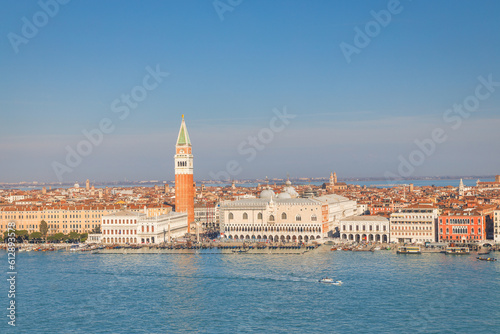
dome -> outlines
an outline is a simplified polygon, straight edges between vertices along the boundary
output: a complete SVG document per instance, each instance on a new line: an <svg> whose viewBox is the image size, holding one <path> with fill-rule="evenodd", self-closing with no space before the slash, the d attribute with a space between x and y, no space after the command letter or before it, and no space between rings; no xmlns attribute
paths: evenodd
<svg viewBox="0 0 500 334"><path fill-rule="evenodd" d="M277 198L284 199L290 199L291 197L291 195L287 192L282 192L278 194Z"/></svg>
<svg viewBox="0 0 500 334"><path fill-rule="evenodd" d="M290 186L288 186L284 188L283 191L287 193L293 198L298 197L299 195L296 190L292 187Z"/></svg>
<svg viewBox="0 0 500 334"><path fill-rule="evenodd" d="M260 195L260 198L270 198L275 197L275 194L273 190L269 189L266 189L262 191Z"/></svg>
<svg viewBox="0 0 500 334"><path fill-rule="evenodd" d="M286 186L289 187L290 187L292 183L291 182L288 178L287 181L285 183Z"/></svg>

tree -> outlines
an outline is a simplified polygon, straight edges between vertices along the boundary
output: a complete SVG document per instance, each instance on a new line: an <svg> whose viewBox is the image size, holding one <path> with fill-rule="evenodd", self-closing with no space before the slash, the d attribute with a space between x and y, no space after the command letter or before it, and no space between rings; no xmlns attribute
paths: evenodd
<svg viewBox="0 0 500 334"><path fill-rule="evenodd" d="M39 228L39 230L43 237L45 238L47 237L48 229L48 225L43 219L40 223Z"/></svg>
<svg viewBox="0 0 500 334"><path fill-rule="evenodd" d="M29 239L32 240L41 240L42 238L42 233L40 232L33 232L29 235Z"/></svg>
<svg viewBox="0 0 500 334"><path fill-rule="evenodd" d="M68 234L68 239L73 242L75 241L79 241L80 239L80 234L77 232L73 231Z"/></svg>
<svg viewBox="0 0 500 334"><path fill-rule="evenodd" d="M84 242L86 241L88 237L88 233L82 233L80 236L80 242Z"/></svg>
<svg viewBox="0 0 500 334"><path fill-rule="evenodd" d="M16 232L14 231L5 231L4 234L4 242L6 242L9 237L9 234L13 232Z"/></svg>
<svg viewBox="0 0 500 334"><path fill-rule="evenodd" d="M16 242L21 243L25 240L29 238L28 237L29 234L27 230L13 230L9 231L5 231L4 234L4 241L8 239L10 233L15 233Z"/></svg>
<svg viewBox="0 0 500 334"><path fill-rule="evenodd" d="M91 233L101 233L101 229L100 225L97 225L92 231Z"/></svg>
<svg viewBox="0 0 500 334"><path fill-rule="evenodd" d="M18 242L22 242L21 243L25 240L28 239L29 233L27 230L16 230L16 236L18 240Z"/></svg>
<svg viewBox="0 0 500 334"><path fill-rule="evenodd" d="M67 237L64 233L57 233L53 235L48 237L47 240L52 241L60 242L68 238Z"/></svg>

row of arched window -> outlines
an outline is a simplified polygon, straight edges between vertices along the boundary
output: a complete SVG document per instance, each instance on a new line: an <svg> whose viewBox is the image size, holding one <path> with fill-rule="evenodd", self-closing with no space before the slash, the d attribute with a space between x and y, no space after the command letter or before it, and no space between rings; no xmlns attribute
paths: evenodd
<svg viewBox="0 0 500 334"><path fill-rule="evenodd" d="M284 211L281 215L281 219L284 220L288 219L287 218L287 215ZM228 216L229 221L234 219L234 214L230 212ZM274 215L270 215L268 221L274 222L275 221L275 217ZM248 220L248 213L244 212L243 215L243 220ZM311 217L311 221L317 221L317 217L314 213ZM295 220L296 221L300 221L302 220L300 215L296 215ZM258 213L257 218L258 219L262 220L263 216L262 213Z"/></svg>
<svg viewBox="0 0 500 334"><path fill-rule="evenodd" d="M355 225L355 231L360 231L360 229L359 225ZM348 225L349 227L349 231L353 231L353 225ZM347 225L343 225L343 231L347 231L348 230L346 226ZM366 226L364 225L362 225L362 231L366 231ZM373 231L373 226L371 225L369 225L369 231ZM377 225L375 225L375 231L379 231L379 226ZM383 231L386 231L386 225L383 225L382 228Z"/></svg>
<svg viewBox="0 0 500 334"><path fill-rule="evenodd" d="M226 232L321 232L321 227L281 227L277 226L267 227L256 226L254 227L226 227Z"/></svg>

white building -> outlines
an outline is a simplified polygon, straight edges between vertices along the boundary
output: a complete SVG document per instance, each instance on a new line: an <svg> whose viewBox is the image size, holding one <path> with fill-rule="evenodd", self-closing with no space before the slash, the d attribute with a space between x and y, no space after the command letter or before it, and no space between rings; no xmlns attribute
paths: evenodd
<svg viewBox="0 0 500 334"><path fill-rule="evenodd" d="M218 208L217 204L213 205L205 204L199 204L194 207L195 222L200 223L203 230L213 230L211 231L219 230L218 226L219 216Z"/></svg>
<svg viewBox="0 0 500 334"><path fill-rule="evenodd" d="M390 238L391 242L410 243L414 243L437 242L437 225L439 212L437 208L431 206L419 205L401 209L396 212L391 214L390 219Z"/></svg>
<svg viewBox="0 0 500 334"><path fill-rule="evenodd" d="M330 235L331 236L339 232L339 228L340 220L344 218L362 214L364 212L358 212L358 207L356 201L350 200L348 198L335 194L331 194L318 197L313 197L314 200L321 202L324 215L326 212L327 216L323 219L328 225L326 228Z"/></svg>
<svg viewBox="0 0 500 334"><path fill-rule="evenodd" d="M133 212L126 210L121 210L102 217L101 231L102 229L102 243L109 244L158 244L164 242L168 242L173 239L183 237L187 232L187 213L182 213L170 212L166 214L151 217L147 217L146 213L137 212Z"/></svg>
<svg viewBox="0 0 500 334"><path fill-rule="evenodd" d="M331 195L309 198L293 198L297 193L288 184L286 190L276 196L272 190L268 189L261 191L260 198L221 202L220 210L220 222L221 236L234 240L247 239L256 239L286 242L304 242L325 238L341 218L356 214L356 202L338 195Z"/></svg>
<svg viewBox="0 0 500 334"><path fill-rule="evenodd" d="M88 234L88 239L84 242L90 244L93 243L98 244L102 243L102 234L100 233L91 233L93 234Z"/></svg>
<svg viewBox="0 0 500 334"><path fill-rule="evenodd" d="M340 236L343 241L354 241L358 242L362 241L371 242L390 242L390 236L389 219L381 216L368 216L356 216L345 218L340 221Z"/></svg>
<svg viewBox="0 0 500 334"><path fill-rule="evenodd" d="M12 203L16 201L24 200L25 199L25 195L11 195L7 197L7 201L10 203Z"/></svg>
<svg viewBox="0 0 500 334"><path fill-rule="evenodd" d="M500 210L495 210L493 215L494 233L494 239L495 243L500 244Z"/></svg>

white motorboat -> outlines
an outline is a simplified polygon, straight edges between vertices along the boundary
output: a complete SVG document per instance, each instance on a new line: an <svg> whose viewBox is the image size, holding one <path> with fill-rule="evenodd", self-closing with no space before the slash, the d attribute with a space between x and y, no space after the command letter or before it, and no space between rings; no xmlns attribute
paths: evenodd
<svg viewBox="0 0 500 334"><path fill-rule="evenodd" d="M342 285L343 282L339 280L335 280L331 278L326 277L319 280L320 283L336 285L338 286Z"/></svg>

